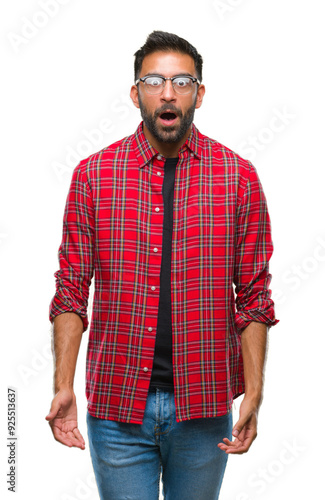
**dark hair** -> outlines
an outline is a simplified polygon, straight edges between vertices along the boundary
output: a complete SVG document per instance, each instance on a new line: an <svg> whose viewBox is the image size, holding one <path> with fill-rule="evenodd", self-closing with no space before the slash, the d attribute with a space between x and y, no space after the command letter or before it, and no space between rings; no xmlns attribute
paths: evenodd
<svg viewBox="0 0 325 500"><path fill-rule="evenodd" d="M135 81L138 79L145 56L158 51L162 51L167 52L172 51L190 55L193 58L198 79L202 82L202 69L203 61L202 56L198 53L197 49L184 39L174 34L161 31L154 31L148 36L144 45L135 53L134 70Z"/></svg>

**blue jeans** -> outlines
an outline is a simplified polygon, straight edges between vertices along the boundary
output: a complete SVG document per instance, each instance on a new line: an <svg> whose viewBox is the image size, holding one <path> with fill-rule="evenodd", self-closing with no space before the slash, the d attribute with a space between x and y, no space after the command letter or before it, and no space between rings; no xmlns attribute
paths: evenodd
<svg viewBox="0 0 325 500"><path fill-rule="evenodd" d="M199 418L176 423L175 412L174 393L157 389L148 393L143 424L135 424L95 418L87 412L87 422L90 451L97 484L101 500L158 500L159 492L160 472L162 472L163 493L166 500L217 500L218 498L226 466L228 455L217 447L224 437L231 439L232 425L232 412L220 417Z"/></svg>

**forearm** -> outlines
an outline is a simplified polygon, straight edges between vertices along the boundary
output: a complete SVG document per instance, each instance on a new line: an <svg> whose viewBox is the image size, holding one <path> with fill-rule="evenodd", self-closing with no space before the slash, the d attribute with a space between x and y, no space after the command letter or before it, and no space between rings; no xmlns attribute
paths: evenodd
<svg viewBox="0 0 325 500"><path fill-rule="evenodd" d="M264 380L264 370L266 357L267 335L267 325L259 322L251 322L243 331L241 335L242 347L242 352L244 368L245 390L245 397L251 400L256 407L258 409L262 401Z"/></svg>
<svg viewBox="0 0 325 500"><path fill-rule="evenodd" d="M54 390L55 394L62 389L73 389L73 385L76 365L79 349L83 331L83 323L79 315L67 312L56 316L54 320L53 341L54 369Z"/></svg>

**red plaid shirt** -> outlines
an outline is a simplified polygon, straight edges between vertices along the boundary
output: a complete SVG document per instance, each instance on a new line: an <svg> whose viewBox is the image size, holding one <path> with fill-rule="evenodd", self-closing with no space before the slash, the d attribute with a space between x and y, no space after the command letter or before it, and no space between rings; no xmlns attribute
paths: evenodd
<svg viewBox="0 0 325 500"><path fill-rule="evenodd" d="M87 357L86 390L89 414L101 418L142 424L153 363L158 312L162 252L164 208L162 191L165 159L152 147L144 136L141 123L135 133L80 162L74 171L65 209L62 242L59 251L60 270L56 273L56 292L50 307L50 321L58 314L70 311L80 314L86 331L88 325L87 306L91 278L95 275L95 288ZM174 389L177 421L195 418L220 416L228 412L235 397L244 392L243 366L241 351L241 331L252 321L262 322L270 326L277 324L269 284L271 279L268 263L273 251L270 222L266 201L259 178L253 165L219 143L203 135L192 125L191 135L180 150L175 179L171 274Z"/></svg>

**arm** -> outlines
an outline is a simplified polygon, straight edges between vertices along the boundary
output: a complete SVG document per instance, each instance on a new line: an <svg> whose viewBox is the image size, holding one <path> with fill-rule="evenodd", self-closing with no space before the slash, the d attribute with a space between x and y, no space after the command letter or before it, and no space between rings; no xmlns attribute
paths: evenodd
<svg viewBox="0 0 325 500"><path fill-rule="evenodd" d="M83 331L83 323L81 319L77 314L67 312L54 318L53 350L54 358L54 391L55 395L51 407L50 411L46 418L50 425L55 439L65 445L70 447L74 446L83 449L85 448L85 442L78 428L76 398L73 390L73 386L76 363Z"/></svg>
<svg viewBox="0 0 325 500"><path fill-rule="evenodd" d="M238 332L241 336L241 341L245 388L245 395L240 407L240 417L233 429L235 440L231 443L227 438L218 446L227 453L242 453L247 452L257 434L257 413L262 400L264 366L266 352L267 328L278 323L275 317L274 306L269 288L271 277L269 273L269 263L273 250L273 245L271 237L271 227L266 200L257 172L253 166L249 164L250 169L246 184L241 182L238 196L239 200L236 223L236 236L234 282L236 287L236 304L237 308L235 322Z"/></svg>
<svg viewBox="0 0 325 500"><path fill-rule="evenodd" d="M232 453L241 454L247 452L257 435L257 421L258 411L261 404L263 395L264 373L264 369L266 356L267 334L267 327L264 323L252 322L242 331L242 352L244 368L245 390L245 395L240 407L240 416L238 421L233 428L234 441L229 441L226 437L218 446L227 453Z"/></svg>
<svg viewBox="0 0 325 500"><path fill-rule="evenodd" d="M87 328L88 324L87 311L89 288L93 274L94 234L95 228L91 191L81 163L74 171L68 196L63 221L63 235L59 253L60 269L56 274L56 291L50 306L50 319L54 324L53 348L55 373L54 378L54 388L55 394L49 415L45 418L49 421L55 439L68 446L76 446L84 450L85 444L77 426L77 413L76 400L73 390L73 383L76 364L82 334Z"/></svg>

